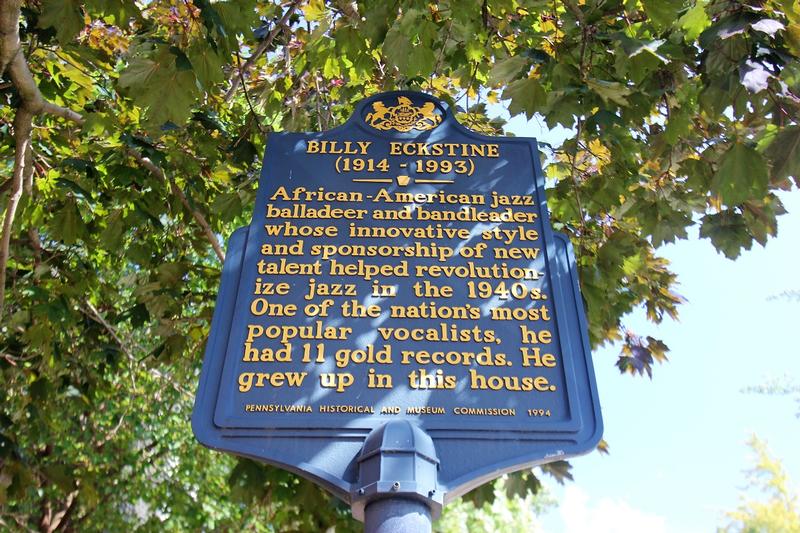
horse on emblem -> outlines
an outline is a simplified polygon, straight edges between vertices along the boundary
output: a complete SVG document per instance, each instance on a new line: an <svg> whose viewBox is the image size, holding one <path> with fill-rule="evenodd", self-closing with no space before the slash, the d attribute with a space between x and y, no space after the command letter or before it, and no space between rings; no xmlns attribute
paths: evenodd
<svg viewBox="0 0 800 533"><path fill-rule="evenodd" d="M407 132L413 129L424 131L436 127L442 120L442 116L436 112L436 108L434 102L427 102L418 107L413 104L412 100L404 96L397 97L398 105L388 107L381 101L372 102L372 111L366 115L365 120L370 126L383 131L394 129L403 132Z"/></svg>

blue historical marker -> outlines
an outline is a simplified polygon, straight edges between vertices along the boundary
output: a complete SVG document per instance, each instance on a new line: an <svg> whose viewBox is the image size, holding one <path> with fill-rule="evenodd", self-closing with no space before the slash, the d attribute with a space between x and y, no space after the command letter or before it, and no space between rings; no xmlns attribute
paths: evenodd
<svg viewBox="0 0 800 533"><path fill-rule="evenodd" d="M482 136L461 126L444 103L425 94L392 91L364 99L346 125L323 133L274 133L269 136L252 222L231 236L194 411L193 428L200 443L279 466L312 479L352 505L359 520L385 505L388 495L423 502L436 515L442 504L503 473L591 451L600 439L602 424L572 249L566 237L552 231L544 195L544 180L535 139Z"/></svg>

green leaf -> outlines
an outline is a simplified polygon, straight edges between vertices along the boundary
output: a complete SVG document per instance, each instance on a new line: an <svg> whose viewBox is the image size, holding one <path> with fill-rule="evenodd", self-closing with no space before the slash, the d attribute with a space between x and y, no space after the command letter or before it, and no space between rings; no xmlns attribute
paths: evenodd
<svg viewBox="0 0 800 533"><path fill-rule="evenodd" d="M694 6L687 11L678 21L679 25L685 32L684 37L686 42L692 42L697 39L700 34L711 24L705 8L708 2L707 0L697 0Z"/></svg>
<svg viewBox="0 0 800 533"><path fill-rule="evenodd" d="M107 226L99 236L100 242L106 249L113 250L117 250L122 243L126 227L123 214L121 210L117 210L107 218Z"/></svg>
<svg viewBox="0 0 800 533"><path fill-rule="evenodd" d="M584 109L581 104L577 95L574 91L552 91L547 96L547 103L545 117L548 127L555 128L558 123L567 128L573 127L577 116L581 115Z"/></svg>
<svg viewBox="0 0 800 533"><path fill-rule="evenodd" d="M665 58L659 54L658 50L666 41L665 39L649 40L632 39L623 34L619 34L618 37L625 53L627 57L634 57L640 54L651 54L665 63L670 62Z"/></svg>
<svg viewBox="0 0 800 533"><path fill-rule="evenodd" d="M494 484L490 483L486 483L474 489L463 496L464 500L472 502L476 508L480 508L487 504L490 505L494 502L495 498Z"/></svg>
<svg viewBox="0 0 800 533"><path fill-rule="evenodd" d="M510 499L515 497L524 498L531 494L536 494L542 487L541 483L537 477L530 471L510 473L504 483L506 497Z"/></svg>
<svg viewBox="0 0 800 533"><path fill-rule="evenodd" d="M65 465L53 464L45 467L44 472L49 481L53 482L57 486L64 492L69 492L74 486L74 480L72 476L72 473Z"/></svg>
<svg viewBox="0 0 800 533"><path fill-rule="evenodd" d="M519 75L523 67L529 64L529 60L523 56L517 55L505 59L494 64L489 73L489 85L494 86L504 85L508 84Z"/></svg>
<svg viewBox="0 0 800 533"><path fill-rule="evenodd" d="M779 21L774 19L764 18L756 22L751 25L752 29L766 34L772 37L779 31L784 30L785 26Z"/></svg>
<svg viewBox="0 0 800 533"><path fill-rule="evenodd" d="M310 21L317 21L321 19L325 16L325 4L324 0L310 0L307 4L302 7L302 10L305 18Z"/></svg>
<svg viewBox="0 0 800 533"><path fill-rule="evenodd" d="M82 9L82 2L79 0L43 0L39 20L39 28L46 28L51 27L55 28L58 41L63 44L69 42L85 27Z"/></svg>
<svg viewBox="0 0 800 533"><path fill-rule="evenodd" d="M471 61L476 62L480 61L484 55L486 51L484 45L478 38L473 38L468 40L466 44L465 50L467 58Z"/></svg>
<svg viewBox="0 0 800 533"><path fill-rule="evenodd" d="M419 75L428 75L433 69L436 58L433 50L425 44L431 39L431 24L419 10L411 9L388 31L384 42L383 49L389 63L397 67L400 73L408 77L413 77Z"/></svg>
<svg viewBox="0 0 800 533"><path fill-rule="evenodd" d="M765 154L770 158L771 166L772 182L778 182L790 177L794 179L796 185L800 187L800 126L796 125L792 125L785 128L778 133L768 147Z"/></svg>
<svg viewBox="0 0 800 533"><path fill-rule="evenodd" d="M511 101L509 105L509 113L513 116L524 112L527 118L530 119L538 111L545 107L547 103L547 95L538 80L531 78L526 78L513 82L507 86L502 95L502 99Z"/></svg>
<svg viewBox="0 0 800 533"><path fill-rule="evenodd" d="M752 93L757 93L766 89L772 76L765 66L760 62L749 60L745 60L739 67L740 81L745 88Z"/></svg>
<svg viewBox="0 0 800 533"><path fill-rule="evenodd" d="M710 84L700 93L698 102L702 111L711 118L715 118L720 115L728 104L729 100L727 92L720 85Z"/></svg>
<svg viewBox="0 0 800 533"><path fill-rule="evenodd" d="M107 135L107 132L111 131L114 124L112 119L105 114L97 113L85 113L85 120L82 129L83 133L90 136L99 137Z"/></svg>
<svg viewBox="0 0 800 533"><path fill-rule="evenodd" d="M169 121L179 125L185 123L191 115L191 107L199 94L194 73L183 65L179 69L178 60L181 56L177 56L166 45L160 45L151 53L138 55L131 59L126 69L120 74L118 82L120 87L126 90L136 103L147 110L147 120L152 125L159 126Z"/></svg>
<svg viewBox="0 0 800 533"><path fill-rule="evenodd" d="M541 466L542 471L547 473L554 477L559 484L563 485L566 480L572 481L574 478L570 471L572 467L570 463L563 460L550 462Z"/></svg>
<svg viewBox="0 0 800 533"><path fill-rule="evenodd" d="M697 159L686 159L680 163L680 172L687 177L686 186L693 191L703 194L709 189L712 176L712 166L707 162L699 158Z"/></svg>
<svg viewBox="0 0 800 533"><path fill-rule="evenodd" d="M676 144L682 136L689 132L689 130L692 125L692 117L689 111L682 108L670 110L669 119L665 130L664 135L669 144L672 145Z"/></svg>
<svg viewBox="0 0 800 533"><path fill-rule="evenodd" d="M230 150L231 156L234 162L244 165L250 165L260 156L259 152L253 143L248 140L243 140L239 142Z"/></svg>
<svg viewBox="0 0 800 533"><path fill-rule="evenodd" d="M160 264L156 269L158 276L158 282L165 287L174 286L180 282L187 271L187 265L183 263L169 262Z"/></svg>
<svg viewBox="0 0 800 533"><path fill-rule="evenodd" d="M625 38L622 42L623 53L616 51L615 71L617 78L638 84L648 78L652 72L660 68L662 64L669 63L669 59L657 52L658 48L663 44L664 40L650 41L642 41Z"/></svg>
<svg viewBox="0 0 800 533"><path fill-rule="evenodd" d="M335 78L340 76L341 72L341 66L339 56L332 54L326 58L323 68L323 75L326 79L330 79Z"/></svg>
<svg viewBox="0 0 800 533"><path fill-rule="evenodd" d="M747 250L751 248L753 239L748 230L744 217L730 210L726 210L717 214L710 214L703 217L699 234L701 238L706 238L710 239L715 248L729 259L736 259L740 254L743 248Z"/></svg>
<svg viewBox="0 0 800 533"><path fill-rule="evenodd" d="M139 9L136 5L133 0L90 0L85 3L86 10L94 17L113 20L116 25L122 27L130 18L139 19L141 14Z"/></svg>
<svg viewBox="0 0 800 533"><path fill-rule="evenodd" d="M666 28L671 26L675 20L675 15L683 5L683 0L643 0L645 11L648 17L658 26L662 28Z"/></svg>
<svg viewBox="0 0 800 533"><path fill-rule="evenodd" d="M688 235L686 229L689 226L693 225L692 219L690 214L686 212L672 209L665 205L659 205L650 211L654 223L650 226L643 223L643 227L650 229L653 246L658 247L665 243L675 242L676 238L686 239Z"/></svg>
<svg viewBox="0 0 800 533"><path fill-rule="evenodd" d="M210 7L218 14L230 45L234 46L236 42L236 34L247 34L257 22L254 16L254 10L256 6L256 0L230 0L211 3Z"/></svg>
<svg viewBox="0 0 800 533"><path fill-rule="evenodd" d="M205 41L196 41L187 49L186 53L191 64L198 81L202 84L207 92L216 84L224 80L224 74L222 68L224 61L210 45Z"/></svg>
<svg viewBox="0 0 800 533"><path fill-rule="evenodd" d="M800 56L800 23L789 24L784 33L784 38L787 48L796 56Z"/></svg>
<svg viewBox="0 0 800 533"><path fill-rule="evenodd" d="M86 229L74 198L69 198L61 209L52 218L51 230L58 236L63 243L68 244L74 244L80 239L84 239L86 234Z"/></svg>
<svg viewBox="0 0 800 533"><path fill-rule="evenodd" d="M212 205L211 211L221 220L226 221L231 221L242 212L242 206L240 196L235 192L229 192L217 196Z"/></svg>
<svg viewBox="0 0 800 533"><path fill-rule="evenodd" d="M750 26L754 19L753 14L741 13L736 13L720 19L701 33L699 37L699 43L702 48L709 48L715 45L734 36L744 33Z"/></svg>
<svg viewBox="0 0 800 533"><path fill-rule="evenodd" d="M366 40L362 33L353 27L347 26L343 26L336 29L334 36L337 53L345 55L351 58L354 58L366 49Z"/></svg>
<svg viewBox="0 0 800 533"><path fill-rule="evenodd" d="M378 1L367 3L364 10L364 15L369 23L364 25L360 30L367 39L371 42L372 46L378 46L386 37L389 26L394 19L396 12L396 6L389 2Z"/></svg>
<svg viewBox="0 0 800 533"><path fill-rule="evenodd" d="M610 101L622 106L627 106L628 102L625 97L631 94L631 90L618 82L612 82L596 79L586 79L586 85L602 98L604 102L608 103Z"/></svg>
<svg viewBox="0 0 800 533"><path fill-rule="evenodd" d="M777 235L778 226L777 221L777 216L786 212L780 200L775 196L771 194L765 198L764 202L747 202L743 207L742 213L749 232L758 243L765 246L769 237L773 237Z"/></svg>
<svg viewBox="0 0 800 533"><path fill-rule="evenodd" d="M768 179L768 171L766 162L762 156L752 148L742 143L737 142L722 156L719 166L711 181L711 191L719 196L723 203L727 205L736 205L750 199L760 199L767 193Z"/></svg>

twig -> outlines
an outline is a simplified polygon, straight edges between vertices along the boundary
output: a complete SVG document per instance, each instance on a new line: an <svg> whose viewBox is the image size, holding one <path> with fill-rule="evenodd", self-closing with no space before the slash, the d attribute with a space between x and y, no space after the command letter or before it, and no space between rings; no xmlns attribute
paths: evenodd
<svg viewBox="0 0 800 533"><path fill-rule="evenodd" d="M132 387L133 391L137 390L135 367L131 365L136 364L136 358L130 351L128 347L128 342L124 342L119 336L115 328L109 324L98 310L90 301L86 300L85 304L89 311L88 314L84 309L84 313L101 325L111 336L123 352L127 357L129 364L129 372L131 373ZM143 351L141 347L138 348Z"/></svg>
<svg viewBox="0 0 800 533"><path fill-rule="evenodd" d="M192 207L185 193L172 179L168 179L164 171L149 158L133 148L127 148L125 152L130 156L151 173L151 174L164 183L168 184L172 193L179 198L182 204L192 215L195 220L201 227L207 239L210 243L220 261L224 262L225 258L225 254L210 226L202 213Z"/></svg>
<svg viewBox="0 0 800 533"><path fill-rule="evenodd" d="M233 98L243 76L266 51L280 32L284 29L285 24L298 6L302 0L294 0L290 5L282 17L275 25L266 38L259 44L254 52L245 62L238 74L233 73L230 80L230 87L224 96L224 101L227 103Z"/></svg>
<svg viewBox="0 0 800 533"><path fill-rule="evenodd" d="M452 18L448 23L448 27L443 41L439 50L438 56L434 67L428 79L429 89L433 90L433 81L434 75L438 74L441 63L442 56L448 41L450 39L450 35L452 27Z"/></svg>
<svg viewBox="0 0 800 533"><path fill-rule="evenodd" d="M361 22L361 17L358 11L358 7L356 1L344 0L335 0L334 3L338 11L348 18L350 22L353 22L357 24Z"/></svg>
<svg viewBox="0 0 800 533"><path fill-rule="evenodd" d="M73 122L79 125L83 125L84 119L82 115L70 109L59 106L48 101L44 101L41 112L47 114L54 115Z"/></svg>
<svg viewBox="0 0 800 533"><path fill-rule="evenodd" d="M32 360L38 357L40 355L35 354L24 357L17 357L5 352L0 352L0 358L3 359L11 365L14 366L18 366L18 362L19 363Z"/></svg>
<svg viewBox="0 0 800 533"><path fill-rule="evenodd" d="M582 253L584 239L586 231L585 224L585 218L579 191L579 186L576 173L577 167L577 159L583 127L583 116L577 117L576 140L575 150L572 155L571 168L570 175L576 199L580 228L578 254ZM575 15L578 20L581 24L581 43L579 65L579 73L581 81L585 79L585 56L588 32L583 14L579 8L569 0L562 1Z"/></svg>
<svg viewBox="0 0 800 533"><path fill-rule="evenodd" d="M562 3L574 14L576 18L580 23L582 27L586 26L585 18L583 13L578 6L574 4L571 0L562 0Z"/></svg>
<svg viewBox="0 0 800 533"><path fill-rule="evenodd" d="M247 87L246 83L244 82L241 62L241 58L238 50L236 50L235 55L237 62L237 69L239 73L239 76L247 104L256 122L256 126L262 134L266 133L261 124L261 122L252 104Z"/></svg>
<svg viewBox="0 0 800 533"><path fill-rule="evenodd" d="M129 343L120 338L115 328L109 323L105 319L96 307L88 300L84 302L88 312L84 311L88 316L98 323L103 326L127 357L133 357L133 356L128 347ZM139 346L136 347L143 351L143 349Z"/></svg>
<svg viewBox="0 0 800 533"><path fill-rule="evenodd" d="M138 365L142 362L136 359L135 355L130 351L129 347L133 342L124 340L119 336L118 332L87 299L86 303L86 309L81 308L81 311L106 329L109 334L132 364ZM172 388L177 392L190 398L192 397L191 393L179 385L172 379L156 369L152 368L147 370L151 375L161 380L167 381ZM137 344L136 347L139 351L145 352L145 348ZM134 369L131 369L132 374Z"/></svg>
<svg viewBox="0 0 800 533"><path fill-rule="evenodd" d="M125 414L120 416L120 417L117 423L113 429L105 435L95 447L99 450L114 438L122 426L125 418Z"/></svg>
<svg viewBox="0 0 800 533"><path fill-rule="evenodd" d="M16 514L6 513L6 515L11 517L20 529L20 531L26 531L30 533L38 533L37 529L31 528L24 519L28 517L22 517ZM5 523L0 519L0 525L5 525ZM8 529L11 530L11 528Z"/></svg>
<svg viewBox="0 0 800 533"><path fill-rule="evenodd" d="M576 174L577 164L577 158L579 147L579 143L582 132L583 120L581 116L577 122L576 145L575 149L572 155L571 168L570 175L576 200L581 231L579 239L579 249L578 253L580 254L585 233L585 218L579 191L579 186Z"/></svg>
<svg viewBox="0 0 800 533"><path fill-rule="evenodd" d="M319 79L315 72L313 78L315 89L315 93L314 98L315 106L317 117L317 124L320 131L324 131L325 129L322 123L322 113L320 99L320 92Z"/></svg>

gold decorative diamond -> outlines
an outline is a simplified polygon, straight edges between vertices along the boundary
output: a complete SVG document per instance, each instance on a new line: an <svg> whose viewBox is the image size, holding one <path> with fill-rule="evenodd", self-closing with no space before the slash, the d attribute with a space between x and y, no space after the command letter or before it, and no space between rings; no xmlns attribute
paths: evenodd
<svg viewBox="0 0 800 533"><path fill-rule="evenodd" d="M402 132L408 132L413 129L423 131L435 128L442 120L442 116L436 112L435 104L429 101L421 106L414 106L412 101L408 97L398 96L398 106L386 107L383 101L373 102L372 107L373 111L367 114L365 120L370 126L379 130L386 131L393 129Z"/></svg>

